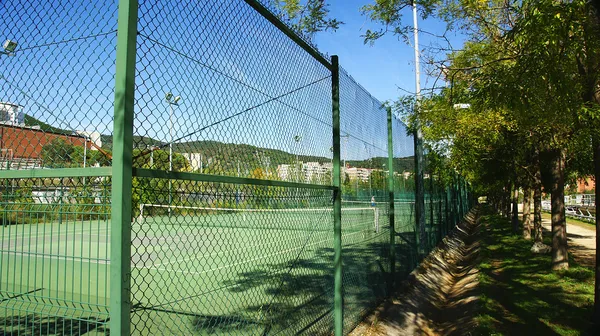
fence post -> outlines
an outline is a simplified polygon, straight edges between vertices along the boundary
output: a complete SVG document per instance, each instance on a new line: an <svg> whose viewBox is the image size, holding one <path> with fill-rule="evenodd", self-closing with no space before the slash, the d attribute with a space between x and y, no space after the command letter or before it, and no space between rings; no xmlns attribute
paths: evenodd
<svg viewBox="0 0 600 336"><path fill-rule="evenodd" d="M435 245L435 240L437 237L435 219L434 213L435 209L434 207L435 201L435 194L433 180L433 175L432 171L429 171L429 196L430 218L430 230L428 236L428 241L429 243L428 248L428 252L430 252L436 244ZM436 235L435 237L432 235Z"/></svg>
<svg viewBox="0 0 600 336"><path fill-rule="evenodd" d="M341 216L341 177L340 154L340 113L339 72L339 63L337 54L331 57L332 68L331 66L332 78L332 107L333 129L333 175L334 195L334 286L334 328L335 336L343 336L343 289L342 285L343 281L342 265Z"/></svg>
<svg viewBox="0 0 600 336"><path fill-rule="evenodd" d="M426 234L425 227L425 203L423 169L423 143L421 130L419 125L417 123L414 135L414 149L415 171L415 216L416 232L417 258L419 260L424 257L425 253Z"/></svg>
<svg viewBox="0 0 600 336"><path fill-rule="evenodd" d="M118 14L118 30L117 39L114 114L113 145L112 191L111 213L110 302L110 329L111 335L130 335L131 286L130 247L131 242L132 194L132 163L133 131L136 49L138 6L137 0L120 0Z"/></svg>
<svg viewBox="0 0 600 336"><path fill-rule="evenodd" d="M394 154L393 145L393 127L392 122L393 120L391 107L387 107L388 145L388 165L389 169L388 182L389 221L390 231L390 265L388 289L388 295L391 295L394 287L395 273L395 238L396 234L395 227L395 218L394 191L395 187L394 182L394 162L393 158Z"/></svg>

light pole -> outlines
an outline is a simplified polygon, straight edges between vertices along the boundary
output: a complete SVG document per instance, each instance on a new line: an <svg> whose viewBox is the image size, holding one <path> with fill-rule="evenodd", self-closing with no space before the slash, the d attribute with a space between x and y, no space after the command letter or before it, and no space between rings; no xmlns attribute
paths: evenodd
<svg viewBox="0 0 600 336"><path fill-rule="evenodd" d="M297 182L300 182L301 168L299 161L299 155L298 151L299 143L301 142L302 138L302 136L300 135L295 135L294 138L293 138L296 144L296 163L297 169L296 167L297 175L296 173L297 179L296 183Z"/></svg>
<svg viewBox="0 0 600 336"><path fill-rule="evenodd" d="M14 52L16 49L18 45L19 44L15 41L10 40L6 40L3 45L3 47L4 51L0 51L0 54L3 54L9 56L14 56Z"/></svg>
<svg viewBox="0 0 600 336"><path fill-rule="evenodd" d="M173 141L173 131L172 133L173 125L173 121L172 119L174 110L173 106L178 106L181 99L180 95L174 97L170 91L165 94L165 99L169 106L169 134L170 138L169 145L169 172L173 171L172 170L172 157L173 151L172 147ZM168 212L169 216L171 215L172 195L172 181L169 177L169 197L168 204L169 202Z"/></svg>

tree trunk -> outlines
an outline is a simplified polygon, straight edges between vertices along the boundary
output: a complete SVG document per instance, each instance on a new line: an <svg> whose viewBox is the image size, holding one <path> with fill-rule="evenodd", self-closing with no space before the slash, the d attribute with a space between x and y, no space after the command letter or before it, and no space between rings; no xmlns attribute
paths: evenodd
<svg viewBox="0 0 600 336"><path fill-rule="evenodd" d="M504 208L503 212L505 217L510 219L511 210L510 212L511 204L511 186L509 182L505 187L504 189L503 200Z"/></svg>
<svg viewBox="0 0 600 336"><path fill-rule="evenodd" d="M543 243L542 218L541 214L542 210L542 206L541 204L542 198L542 190L541 169L539 159L539 150L536 149L533 158L533 162L535 169L533 184L534 192L534 196L533 200L534 204L534 242L539 243Z"/></svg>
<svg viewBox="0 0 600 336"><path fill-rule="evenodd" d="M552 189L551 194L551 207L552 229L552 270L568 269L567 233L566 228L566 220L564 202L564 150L557 150L553 152L551 166Z"/></svg>
<svg viewBox="0 0 600 336"><path fill-rule="evenodd" d="M541 205L542 198L541 185L535 186L533 199L534 205L534 230L533 234L534 238L534 242L542 243L543 241L542 218L541 214L542 210L542 203Z"/></svg>
<svg viewBox="0 0 600 336"><path fill-rule="evenodd" d="M531 240L531 218L530 213L531 213L530 209L531 205L531 188L529 187L524 188L523 211L523 221L522 230L523 238L527 240Z"/></svg>
<svg viewBox="0 0 600 336"><path fill-rule="evenodd" d="M512 193L512 221L513 231L516 235L518 233L519 229L518 207L518 199L519 193L517 184L515 182L514 187L514 189Z"/></svg>

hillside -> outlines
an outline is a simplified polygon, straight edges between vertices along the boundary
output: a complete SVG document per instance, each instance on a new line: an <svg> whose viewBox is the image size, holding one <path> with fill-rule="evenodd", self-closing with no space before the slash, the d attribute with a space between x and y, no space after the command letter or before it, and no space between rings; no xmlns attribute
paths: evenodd
<svg viewBox="0 0 600 336"><path fill-rule="evenodd" d="M30 127L37 126L42 130L48 132L64 134L73 134L73 132L71 131L58 128L52 126L33 117L26 114L24 116L24 121L25 125Z"/></svg>

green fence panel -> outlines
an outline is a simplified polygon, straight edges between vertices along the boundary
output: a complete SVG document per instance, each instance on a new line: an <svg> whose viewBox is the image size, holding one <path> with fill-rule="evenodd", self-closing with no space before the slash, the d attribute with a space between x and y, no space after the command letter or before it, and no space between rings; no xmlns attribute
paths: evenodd
<svg viewBox="0 0 600 336"><path fill-rule="evenodd" d="M4 335L148 335L163 334L316 335L347 334L417 266L421 252L431 250L469 208L468 184L458 177L445 186L433 171L426 171L425 239L420 239L415 216L414 140L404 124L337 64L337 57L325 56L282 21L266 0L196 1L67 1L13 0L0 3L5 13L0 39L11 40L5 53L1 53L0 147L0 333Z"/></svg>
<svg viewBox="0 0 600 336"><path fill-rule="evenodd" d="M106 332L109 319L111 208L111 155L102 144L112 135L117 27L117 3L101 2L90 5L80 1L54 1L16 0L1 2L0 7L4 15L0 38L3 44L7 39L17 44L9 54L0 54L2 69L0 73L0 211L2 218L0 229L0 335L75 335Z"/></svg>
<svg viewBox="0 0 600 336"><path fill-rule="evenodd" d="M417 228L415 224L415 208L414 151L414 138L408 131L406 125L402 122L398 116L394 115L392 119L394 191L395 247L396 268L395 280L400 281L405 278L416 265L417 261Z"/></svg>

